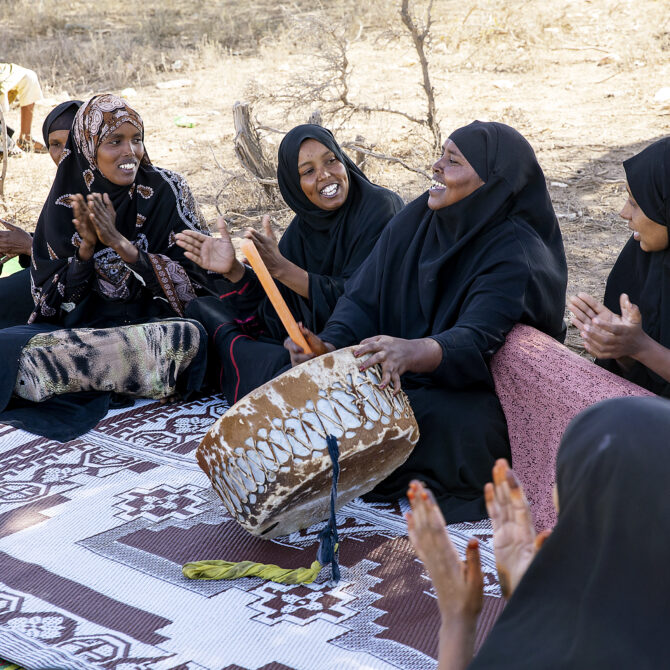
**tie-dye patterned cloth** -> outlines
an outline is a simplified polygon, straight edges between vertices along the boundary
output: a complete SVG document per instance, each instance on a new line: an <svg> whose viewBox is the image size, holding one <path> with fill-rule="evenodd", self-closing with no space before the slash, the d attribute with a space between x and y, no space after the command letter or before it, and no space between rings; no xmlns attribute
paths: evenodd
<svg viewBox="0 0 670 670"><path fill-rule="evenodd" d="M18 396L34 402L41 402L57 394L90 391L114 392L130 396L157 399L168 397L176 393L177 379L182 371L187 369L197 354L201 343L201 331L195 323L187 320L164 320L151 323L103 329L64 329L34 336L23 348L14 392Z"/></svg>

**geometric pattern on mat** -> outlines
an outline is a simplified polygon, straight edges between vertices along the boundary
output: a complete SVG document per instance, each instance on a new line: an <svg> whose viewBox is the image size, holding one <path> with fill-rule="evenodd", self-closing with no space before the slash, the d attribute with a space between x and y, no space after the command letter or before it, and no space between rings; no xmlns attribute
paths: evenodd
<svg viewBox="0 0 670 670"><path fill-rule="evenodd" d="M231 519L195 461L194 452L206 430L227 408L220 398L210 397L174 406L139 400L132 408L113 411L92 431L63 445L0 424L0 656L33 670L332 670L344 668L422 670L436 667L439 618L433 589L408 541L403 513L406 503L374 504L355 499L337 513L342 579L336 587L331 584L328 568L311 585L280 585L255 578L230 581L201 581L184 579L180 568L186 561L216 558L274 563L286 568L308 567L315 558L321 524L269 542L252 537ZM450 525L451 535L461 556L470 537L479 538L485 579L485 603L478 629L478 645L502 608L493 555L490 521Z"/></svg>

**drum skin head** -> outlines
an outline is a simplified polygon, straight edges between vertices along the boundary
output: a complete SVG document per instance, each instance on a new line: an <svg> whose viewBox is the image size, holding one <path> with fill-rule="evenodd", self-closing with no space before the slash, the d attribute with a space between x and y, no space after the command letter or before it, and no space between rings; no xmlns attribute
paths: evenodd
<svg viewBox="0 0 670 670"><path fill-rule="evenodd" d="M349 347L310 360L289 370L248 394L229 409L207 432L196 453L198 463L207 474L229 513L251 534L268 539L288 534L328 518L332 477L332 465L325 438L332 433L337 439L340 452L340 475L338 485L337 508L372 489L406 460L419 439L419 430L407 397L402 391L394 397L388 387L380 390L381 368L375 365L364 372L359 371L360 360L353 356L354 347Z"/></svg>

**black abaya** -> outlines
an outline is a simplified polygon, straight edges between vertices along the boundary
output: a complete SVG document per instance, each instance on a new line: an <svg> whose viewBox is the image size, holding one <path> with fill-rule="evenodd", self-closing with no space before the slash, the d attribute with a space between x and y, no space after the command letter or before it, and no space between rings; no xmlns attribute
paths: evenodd
<svg viewBox="0 0 670 670"><path fill-rule="evenodd" d="M556 526L531 563L505 609L470 666L471 670L528 670L657 669L667 666L667 623L670 619L670 578L668 574L670 523L670 502L666 493L670 469L670 451L666 440L670 430L670 402L659 398L622 398L603 401L581 413L570 424L563 437L557 458L557 484L560 509Z"/></svg>
<svg viewBox="0 0 670 670"><path fill-rule="evenodd" d="M346 285L345 292L320 337L339 348L379 334L408 339L433 338L442 346L442 360L437 369L428 375L405 374L402 381L411 398L417 386L427 391L413 403L422 435L410 460L374 490L377 497L393 499L405 491L412 477L429 482L448 522L479 519L485 516L482 492L496 458L510 456L505 420L495 393L488 362L516 322L526 323L562 340L565 330L563 319L567 270L562 240L541 169L529 144L519 133L502 124L476 122L450 135L454 142L485 183L465 199L435 212L427 207L427 194L420 196L391 221L368 259Z"/></svg>

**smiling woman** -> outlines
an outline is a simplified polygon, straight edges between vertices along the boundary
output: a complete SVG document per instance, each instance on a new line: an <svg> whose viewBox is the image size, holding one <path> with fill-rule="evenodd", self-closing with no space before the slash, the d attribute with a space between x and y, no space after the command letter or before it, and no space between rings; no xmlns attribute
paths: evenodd
<svg viewBox="0 0 670 670"><path fill-rule="evenodd" d="M292 129L284 138L279 148L277 176L283 198L296 215L277 244L266 216L263 222L263 233L248 228L245 236L253 241L295 319L313 330L323 327L344 289L344 284L370 252L386 224L402 206L402 200L389 190L372 184L341 149L330 132L321 126L306 124ZM219 273L219 299L205 297L192 302L187 313L205 326L213 342L211 359L221 362L214 381L231 403L290 367L290 356L281 344L287 333L253 271L237 259L225 224L220 221L222 239L215 240L187 231L177 236L177 243L186 250L186 256L208 270Z"/></svg>
<svg viewBox="0 0 670 670"><path fill-rule="evenodd" d="M180 319L188 302L207 291L208 275L186 258L175 242L176 233L186 228L206 234L207 228L187 185L179 175L152 166L144 147L144 127L140 116L120 98L109 94L94 97L79 109L59 161L56 177L37 224L34 240L31 272L34 309L28 325L0 330L0 420L55 439L69 439L92 427L107 410L111 393L157 398L171 396L178 387L186 391L200 387L204 372L204 338L199 324ZM159 325L146 322L162 318Z"/></svg>

